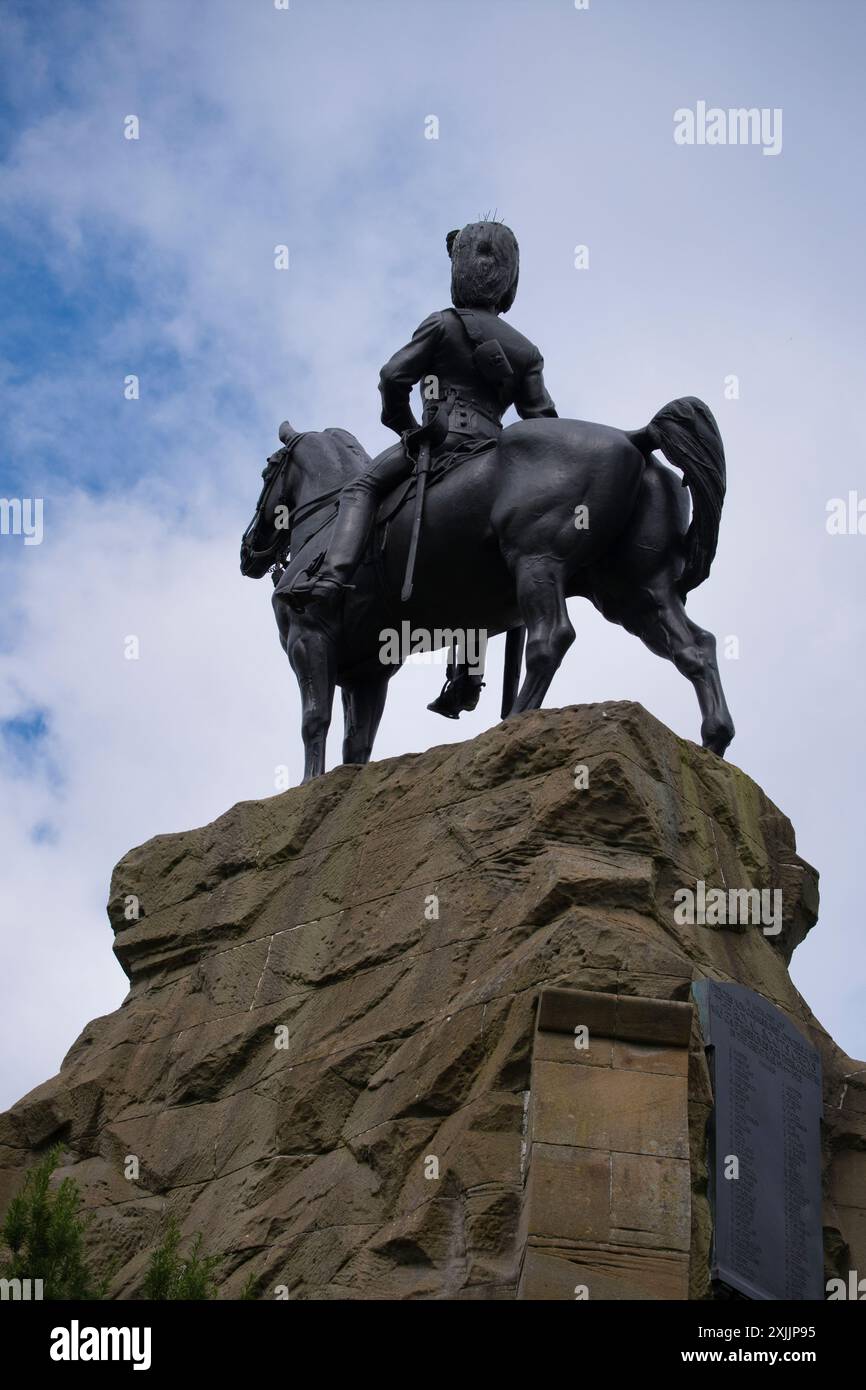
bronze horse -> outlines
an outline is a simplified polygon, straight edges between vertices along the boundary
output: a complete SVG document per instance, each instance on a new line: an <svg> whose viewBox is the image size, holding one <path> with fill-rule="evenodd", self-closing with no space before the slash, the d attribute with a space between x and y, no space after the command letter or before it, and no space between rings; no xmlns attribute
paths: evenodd
<svg viewBox="0 0 866 1390"><path fill-rule="evenodd" d="M337 603L312 601L304 612L295 612L287 599L293 577L325 550L343 485L371 461L354 436L340 428L296 435L284 424L279 435L288 444L269 460L264 491L241 545L241 573L256 579L275 568L274 606L280 637L300 686L306 781L323 774L335 685L342 688L345 720L343 762L368 763L395 665L380 660L384 632L409 621L412 629L482 631L489 636L526 629L526 675L506 714L539 708L574 636L565 600L580 595L672 663L694 684L702 715L702 744L722 756L735 734L716 663L715 638L687 617L685 596L708 576L716 546L726 482L722 439L709 407L695 398L681 398L663 407L645 429L631 432L572 419L535 419L506 426L495 446L460 463L428 490L413 594L405 605L400 600L413 508L399 509L376 534L348 592ZM683 473L682 481L652 456L656 448ZM379 515L388 516L390 498Z"/></svg>

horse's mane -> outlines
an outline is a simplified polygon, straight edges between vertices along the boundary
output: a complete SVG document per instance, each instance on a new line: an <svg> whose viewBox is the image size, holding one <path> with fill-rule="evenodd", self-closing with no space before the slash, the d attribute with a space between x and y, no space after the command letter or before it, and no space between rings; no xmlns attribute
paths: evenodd
<svg viewBox="0 0 866 1390"><path fill-rule="evenodd" d="M338 454L351 468L354 473L362 472L370 465L371 458L355 436L347 430L337 427L330 427L320 432L336 444Z"/></svg>

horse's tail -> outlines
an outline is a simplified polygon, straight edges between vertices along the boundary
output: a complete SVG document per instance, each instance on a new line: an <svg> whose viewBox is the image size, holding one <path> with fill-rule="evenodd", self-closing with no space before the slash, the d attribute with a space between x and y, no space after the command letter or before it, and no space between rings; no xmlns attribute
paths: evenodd
<svg viewBox="0 0 866 1390"><path fill-rule="evenodd" d="M723 442L716 422L708 406L696 397L685 397L669 402L658 412L644 430L632 432L629 437L645 454L658 447L672 465L683 472L683 486L688 486L692 499L692 519L685 537L685 568L676 586L682 599L707 578L716 552L721 514L726 488L726 469Z"/></svg>

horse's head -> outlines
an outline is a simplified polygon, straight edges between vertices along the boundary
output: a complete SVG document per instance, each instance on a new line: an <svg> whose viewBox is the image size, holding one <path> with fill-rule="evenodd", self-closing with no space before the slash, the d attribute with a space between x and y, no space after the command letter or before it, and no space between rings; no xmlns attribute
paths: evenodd
<svg viewBox="0 0 866 1390"><path fill-rule="evenodd" d="M288 422L283 422L278 433L284 446L270 457L262 474L264 483L253 517L242 538L240 554L241 573L248 577L261 578L275 565L285 563L291 540L291 528L296 516L302 518L298 523L299 534L304 530L303 520L317 496L330 491L335 493L370 462L369 456L352 434L340 429L327 429L323 431L296 432Z"/></svg>
<svg viewBox="0 0 866 1390"><path fill-rule="evenodd" d="M261 578L276 564L284 561L290 539L289 525L290 509L288 478L289 466L293 448L299 438L285 422L279 429L283 447L269 457L262 475L264 481L254 514L242 538L240 550L240 568L243 575L254 578Z"/></svg>

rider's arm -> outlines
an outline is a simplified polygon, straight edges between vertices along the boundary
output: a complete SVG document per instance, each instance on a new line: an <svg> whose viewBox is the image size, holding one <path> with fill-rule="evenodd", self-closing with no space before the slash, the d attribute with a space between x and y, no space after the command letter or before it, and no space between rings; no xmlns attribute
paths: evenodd
<svg viewBox="0 0 866 1390"><path fill-rule="evenodd" d="M381 422L398 433L419 427L410 406L411 388L430 371L437 342L442 331L442 314L438 311L428 317L416 330L408 344L396 352L381 370L379 388L382 398Z"/></svg>
<svg viewBox="0 0 866 1390"><path fill-rule="evenodd" d="M540 352L536 349L535 354L524 374L515 398L515 409L522 420L542 417L557 417L556 407L545 386L543 376L543 359Z"/></svg>

